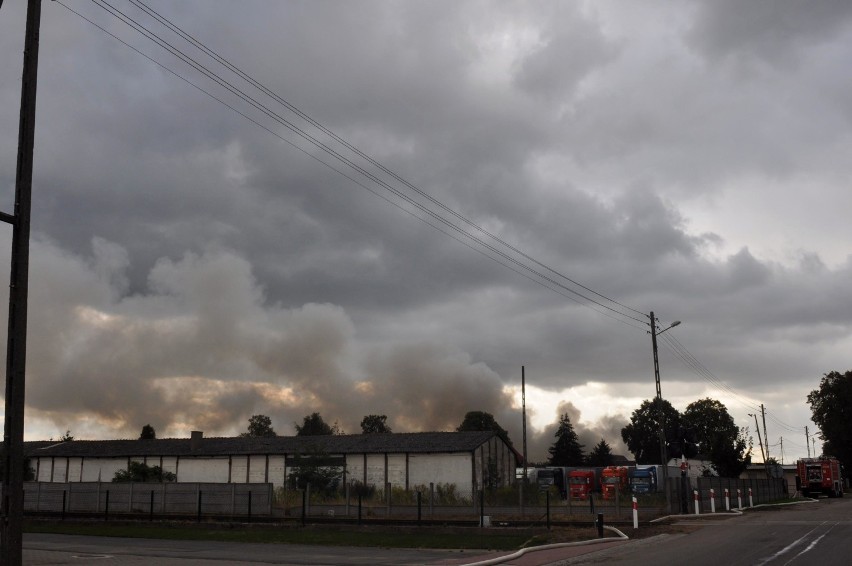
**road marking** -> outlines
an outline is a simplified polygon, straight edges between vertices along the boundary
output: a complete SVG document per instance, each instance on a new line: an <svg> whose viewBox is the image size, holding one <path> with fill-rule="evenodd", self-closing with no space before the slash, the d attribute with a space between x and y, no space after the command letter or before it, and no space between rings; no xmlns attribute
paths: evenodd
<svg viewBox="0 0 852 566"><path fill-rule="evenodd" d="M828 529L828 530L813 541L803 550L796 555L783 565L786 566L792 562L797 558L801 556L815 547L820 541L823 538L838 524L836 523Z"/></svg>
<svg viewBox="0 0 852 566"><path fill-rule="evenodd" d="M794 541L774 554L764 558L761 561L757 562L755 566L761 566L785 554L795 547L802 543L805 539L821 526L825 525L825 520L822 523L798 539Z"/></svg>

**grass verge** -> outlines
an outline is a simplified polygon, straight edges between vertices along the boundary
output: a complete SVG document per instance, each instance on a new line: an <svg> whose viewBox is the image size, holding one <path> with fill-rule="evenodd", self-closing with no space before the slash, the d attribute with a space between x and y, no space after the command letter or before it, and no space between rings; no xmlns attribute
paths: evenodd
<svg viewBox="0 0 852 566"><path fill-rule="evenodd" d="M157 523L152 524L122 523L51 522L30 520L25 522L24 532L39 533L180 540L208 540L250 543L323 545L367 547L511 550L569 539L595 538L594 529L562 529L551 531L527 528L476 528L360 526L309 525L305 527L285 525L253 525Z"/></svg>

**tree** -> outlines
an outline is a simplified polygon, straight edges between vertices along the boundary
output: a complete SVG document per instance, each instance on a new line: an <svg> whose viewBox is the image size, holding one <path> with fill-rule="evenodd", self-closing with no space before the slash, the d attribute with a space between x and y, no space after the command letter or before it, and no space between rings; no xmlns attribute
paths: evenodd
<svg viewBox="0 0 852 566"><path fill-rule="evenodd" d="M154 427L149 424L145 424L142 428L139 439L146 440L152 439L156 439L156 433Z"/></svg>
<svg viewBox="0 0 852 566"><path fill-rule="evenodd" d="M612 454L610 445L602 438L598 444L597 443L587 457L587 465L597 467L604 467L612 464Z"/></svg>
<svg viewBox="0 0 852 566"><path fill-rule="evenodd" d="M362 434L387 433L392 432L390 427L386 424L387 416L385 415L376 415L372 414L364 417L361 422Z"/></svg>
<svg viewBox="0 0 852 566"><path fill-rule="evenodd" d="M813 421L819 427L823 443L823 453L838 458L846 470L852 470L852 412L849 408L849 401L852 397L852 369L842 374L836 371L825 374L821 380L819 388L810 392L807 397L807 401L811 408Z"/></svg>
<svg viewBox="0 0 852 566"><path fill-rule="evenodd" d="M296 436L306 436L329 435L336 434L340 431L336 423L333 427L327 424L317 411L304 417L302 425L294 423L297 432Z"/></svg>
<svg viewBox="0 0 852 566"><path fill-rule="evenodd" d="M149 466L141 462L131 461L127 469L116 471L112 480L117 483L126 482L176 482L176 475L171 472L162 470L159 466Z"/></svg>
<svg viewBox="0 0 852 566"><path fill-rule="evenodd" d="M681 414L665 399L658 401L655 397L653 401L645 400L638 409L631 414L631 422L621 430L622 438L638 464L662 464L661 459L659 433L659 403L662 403L663 416L665 424L666 440L677 438L680 425ZM679 451L674 457L680 456ZM671 455L667 453L667 458Z"/></svg>
<svg viewBox="0 0 852 566"><path fill-rule="evenodd" d="M706 398L691 403L683 413L681 429L694 436L697 452L708 456L712 466L718 475L724 477L738 477L752 461L745 431L738 428L724 405L716 400ZM691 448L688 444L685 448Z"/></svg>
<svg viewBox="0 0 852 566"><path fill-rule="evenodd" d="M60 437L60 441L63 442L69 442L74 440L74 436L71 434L70 430L66 430L66 432Z"/></svg>
<svg viewBox="0 0 852 566"><path fill-rule="evenodd" d="M556 442L548 449L549 457L549 464L553 466L578 466L583 465L584 457L582 450L583 446L579 442L578 436L574 430L567 413L563 413L560 418L559 425L555 434Z"/></svg>
<svg viewBox="0 0 852 566"><path fill-rule="evenodd" d="M468 431L493 431L511 447L512 443L508 436L508 432L499 425L493 415L487 412L481 411L470 411L466 413L461 424L455 429L459 432Z"/></svg>
<svg viewBox="0 0 852 566"><path fill-rule="evenodd" d="M277 436L272 426L270 417L261 414L257 414L249 418L249 423L247 432L239 434L242 437L273 437Z"/></svg>
<svg viewBox="0 0 852 566"><path fill-rule="evenodd" d="M338 488L342 479L345 459L329 456L321 447L313 447L305 454L296 454L290 466L291 470L287 477L290 487L296 489L305 489L309 485L312 493L321 493L325 495L332 495Z"/></svg>

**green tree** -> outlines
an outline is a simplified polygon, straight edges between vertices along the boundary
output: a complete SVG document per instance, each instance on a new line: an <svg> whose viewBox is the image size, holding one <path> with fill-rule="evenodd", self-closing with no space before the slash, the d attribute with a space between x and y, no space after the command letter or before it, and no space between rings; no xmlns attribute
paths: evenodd
<svg viewBox="0 0 852 566"><path fill-rule="evenodd" d="M74 440L74 436L72 435L70 430L66 430L66 432L60 437L60 441L63 442L69 442Z"/></svg>
<svg viewBox="0 0 852 566"><path fill-rule="evenodd" d="M332 457L320 447L314 447L305 454L297 454L288 464L290 471L287 476L289 487L296 489L305 489L309 485L312 493L321 493L325 495L332 495L339 487L343 474L344 459L337 457Z"/></svg>
<svg viewBox="0 0 852 566"><path fill-rule="evenodd" d="M587 465L597 467L604 467L612 464L612 454L610 445L602 438L599 443L597 443L587 457Z"/></svg>
<svg viewBox="0 0 852 566"><path fill-rule="evenodd" d="M117 483L126 482L176 482L176 475L171 472L162 470L159 466L149 466L141 462L131 461L127 469L115 471L112 481Z"/></svg>
<svg viewBox="0 0 852 566"><path fill-rule="evenodd" d="M553 466L578 466L583 465L584 457L582 449L584 447L579 442L578 436L574 430L567 413L563 413L560 418L559 425L555 434L556 442L548 449L549 457L549 464Z"/></svg>
<svg viewBox="0 0 852 566"><path fill-rule="evenodd" d="M142 428L139 439L147 440L150 439L156 439L156 433L154 427L149 424L145 424Z"/></svg>
<svg viewBox="0 0 852 566"><path fill-rule="evenodd" d="M364 417L361 422L362 434L387 433L392 432L390 427L386 424L387 416L385 415L376 415L372 414Z"/></svg>
<svg viewBox="0 0 852 566"><path fill-rule="evenodd" d="M665 428L666 440L678 438L677 432L681 425L681 414L666 400L659 401L655 398L654 400L645 400L638 409L632 413L630 423L623 428L621 432L622 438L638 464L662 464L661 459L659 433L659 413L658 408L661 401ZM676 457L680 455L679 450L675 453L666 455Z"/></svg>
<svg viewBox="0 0 852 566"><path fill-rule="evenodd" d="M838 458L847 471L852 470L852 410L848 407L852 397L852 369L842 374L836 371L825 374L821 380L819 388L810 392L807 397L807 401L811 408L813 421L819 427L823 443L823 453Z"/></svg>
<svg viewBox="0 0 852 566"><path fill-rule="evenodd" d="M294 423L297 436L307 436L330 435L339 433L339 428L336 423L333 427L327 424L317 411L304 417L301 427L298 423Z"/></svg>
<svg viewBox="0 0 852 566"><path fill-rule="evenodd" d="M462 422L456 429L458 432L469 431L493 431L510 446L513 445L506 430L501 427L492 414L482 411L470 411L466 413Z"/></svg>
<svg viewBox="0 0 852 566"><path fill-rule="evenodd" d="M277 436L272 426L270 417L260 414L250 416L247 432L240 434L241 437L273 437Z"/></svg>
<svg viewBox="0 0 852 566"><path fill-rule="evenodd" d="M724 477L738 477L752 461L745 431L737 427L724 404L714 399L706 398L694 402L688 405L682 416L682 428L695 437L698 453L708 456L712 466L718 475Z"/></svg>

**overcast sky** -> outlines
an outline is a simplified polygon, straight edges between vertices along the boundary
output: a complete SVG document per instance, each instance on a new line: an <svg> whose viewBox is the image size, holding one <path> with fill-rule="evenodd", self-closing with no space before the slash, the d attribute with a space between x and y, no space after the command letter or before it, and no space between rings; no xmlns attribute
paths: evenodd
<svg viewBox="0 0 852 566"><path fill-rule="evenodd" d="M294 434L293 423L315 411L353 433L366 413L386 414L393 431L452 430L470 409L492 412L520 446L520 367L526 368L531 458L543 459L559 413L567 411L588 450L602 437L624 454L620 431L635 408L655 394L648 314L654 310L663 329L676 319L683 323L660 337L661 393L680 410L704 396L722 400L738 424L755 436L753 413L764 403L770 455L788 462L806 454L804 426L815 432L806 398L825 372L852 368L851 152L852 76L849 72L852 3L831 1L470 2L433 1L151 2L148 6L269 90L263 92L129 2L113 5L238 89L240 96L200 73L92 2L65 2L121 41L54 1L43 4L34 170L26 438L133 438L149 422L160 436L231 435L244 431L251 414L268 414L279 434ZM0 21L0 210L13 211L25 2L4 2ZM7 265L12 229L0 227L1 265ZM286 127L288 123L329 148L330 154Z"/></svg>

